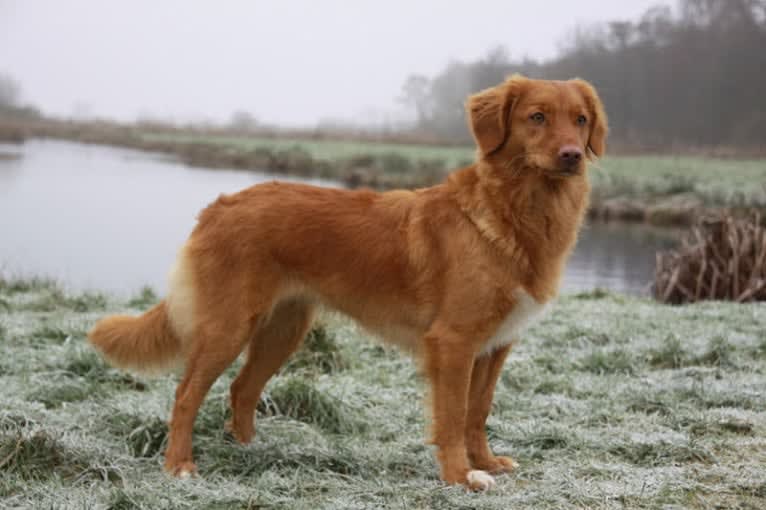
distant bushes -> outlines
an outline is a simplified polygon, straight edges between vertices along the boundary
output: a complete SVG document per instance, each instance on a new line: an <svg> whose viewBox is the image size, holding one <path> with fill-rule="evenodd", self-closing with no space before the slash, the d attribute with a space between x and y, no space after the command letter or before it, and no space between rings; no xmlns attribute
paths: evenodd
<svg viewBox="0 0 766 510"><path fill-rule="evenodd" d="M0 123L0 142L5 143L23 143L27 137L25 131L20 127L11 125L7 125Z"/></svg>
<svg viewBox="0 0 766 510"><path fill-rule="evenodd" d="M305 177L323 178L337 180L349 187L369 187L378 189L407 188L426 186L440 182L449 170L445 160L436 158L412 159L393 151L376 154L361 154L349 157L340 156L332 159L324 159L313 156L309 151L297 144L287 148L277 148L261 146L250 149L245 149L213 143L195 142L180 142L174 145L162 145L166 149L177 154L187 165L204 167L249 169Z"/></svg>

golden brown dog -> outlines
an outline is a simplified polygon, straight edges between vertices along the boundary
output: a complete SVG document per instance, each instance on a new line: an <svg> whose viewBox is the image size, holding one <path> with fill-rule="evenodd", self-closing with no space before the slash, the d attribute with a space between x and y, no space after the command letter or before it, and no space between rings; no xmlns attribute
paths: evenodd
<svg viewBox="0 0 766 510"><path fill-rule="evenodd" d="M491 453L484 430L497 378L512 342L523 326L556 297L564 264L575 242L588 201L589 187L585 160L604 154L607 118L595 90L585 81L537 81L514 75L505 82L468 98L467 117L479 150L476 164L453 172L442 184L426 189L381 193L332 189L276 182L254 186L232 195L222 196L204 210L172 269L167 299L139 317L113 316L101 320L89 334L90 341L116 365L139 370L161 368L181 359L186 363L172 413L165 467L179 477L193 473L192 427L199 407L214 380L247 348L247 360L231 386L232 421L226 425L243 444L254 436L254 411L265 384L300 344L320 303L348 315L373 332L413 353L420 360L431 391L433 434L443 481L484 490L495 484L489 473L511 472L516 462Z"/></svg>

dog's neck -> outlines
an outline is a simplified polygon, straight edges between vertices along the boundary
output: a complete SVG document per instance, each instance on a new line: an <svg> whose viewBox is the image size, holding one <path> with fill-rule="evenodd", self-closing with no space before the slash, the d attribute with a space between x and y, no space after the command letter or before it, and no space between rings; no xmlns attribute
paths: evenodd
<svg viewBox="0 0 766 510"><path fill-rule="evenodd" d="M448 178L447 185L453 187L459 206L485 238L510 258L512 263L522 274L529 275L530 285L540 281L548 282L539 291L540 297L550 298L556 294L560 275L565 261L575 244L578 232L588 205L590 187L586 173L564 178L552 178L533 168L518 167L506 169L482 161L474 165L455 172ZM546 274L553 271L558 274Z"/></svg>

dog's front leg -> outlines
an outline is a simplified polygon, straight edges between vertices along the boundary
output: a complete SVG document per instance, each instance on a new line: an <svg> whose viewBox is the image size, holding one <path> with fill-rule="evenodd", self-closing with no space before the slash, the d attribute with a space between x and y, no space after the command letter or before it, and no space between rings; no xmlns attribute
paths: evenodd
<svg viewBox="0 0 766 510"><path fill-rule="evenodd" d="M486 490L495 485L494 479L484 471L471 470L466 448L465 435L467 404L474 358L473 348L467 340L449 328L436 326L432 328L424 337L424 357L426 374L431 386L432 424L432 442L436 445L442 480L451 484L462 484L474 490Z"/></svg>
<svg viewBox="0 0 766 510"><path fill-rule="evenodd" d="M507 345L490 353L478 357L474 363L469 394L465 434L469 460L473 468L487 471L491 473L509 472L516 468L516 463L511 457L495 456L491 451L487 440L485 424L491 409L496 383L511 346Z"/></svg>

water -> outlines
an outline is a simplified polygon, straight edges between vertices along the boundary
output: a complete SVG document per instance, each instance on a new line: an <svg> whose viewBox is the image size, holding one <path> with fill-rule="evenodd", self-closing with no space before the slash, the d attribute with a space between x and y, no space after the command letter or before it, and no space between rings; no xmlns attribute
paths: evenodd
<svg viewBox="0 0 766 510"><path fill-rule="evenodd" d="M5 274L51 276L73 290L100 290L128 296L146 284L164 292L166 274L178 249L189 234L199 210L222 193L232 192L256 183L279 178L265 173L191 168L164 156L125 149L54 141L32 140L21 146L0 145L0 267ZM672 237L667 232L640 225L612 225L592 224L585 229L565 275L564 286L567 291L589 290L598 287L629 293L645 293L653 275L656 249L672 245ZM329 182L312 181L318 184L333 185Z"/></svg>

